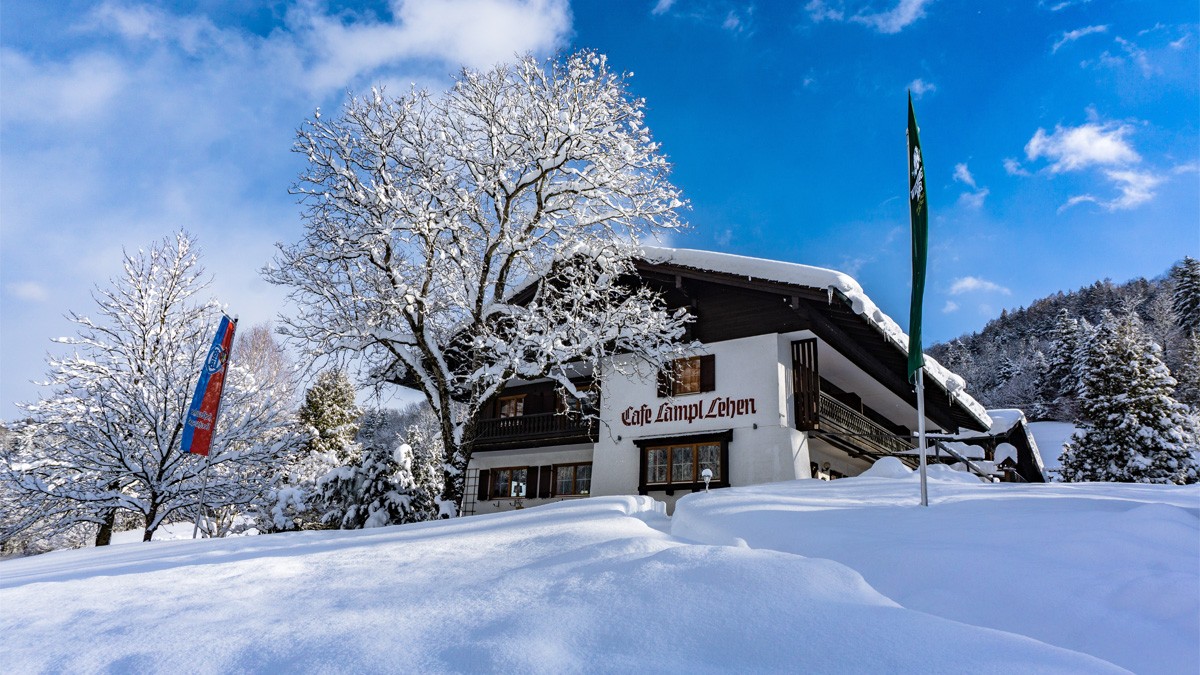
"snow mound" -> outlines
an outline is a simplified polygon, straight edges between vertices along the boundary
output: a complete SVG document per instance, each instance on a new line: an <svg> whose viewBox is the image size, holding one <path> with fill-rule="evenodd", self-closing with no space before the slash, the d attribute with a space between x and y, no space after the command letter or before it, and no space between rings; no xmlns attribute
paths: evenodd
<svg viewBox="0 0 1200 675"><path fill-rule="evenodd" d="M838 561L860 573L868 584L901 606L969 624L1018 633L1046 643L1095 656L1140 674L1200 673L1200 486L1113 484L985 484L946 467L930 466L929 508L919 507L919 490L914 480L795 481L688 495L677 503L671 526L672 535L712 545L739 539L755 550L767 549Z"/></svg>
<svg viewBox="0 0 1200 675"><path fill-rule="evenodd" d="M899 458L893 457L883 457L878 460L869 468L857 477L886 478L906 478L913 474L913 470L908 468Z"/></svg>

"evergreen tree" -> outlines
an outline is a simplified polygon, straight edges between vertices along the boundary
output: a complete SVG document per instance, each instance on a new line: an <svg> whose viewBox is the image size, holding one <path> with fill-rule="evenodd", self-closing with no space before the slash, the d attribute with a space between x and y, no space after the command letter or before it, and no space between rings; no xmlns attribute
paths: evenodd
<svg viewBox="0 0 1200 675"><path fill-rule="evenodd" d="M321 372L314 385L307 390L304 403L299 412L299 418L302 424L309 428L311 436L306 448L311 453L335 457L339 463L346 464L350 459L351 445L358 430L358 421L361 414L355 403L355 390L344 370L334 369Z"/></svg>
<svg viewBox="0 0 1200 675"><path fill-rule="evenodd" d="M396 429L392 411L373 409L364 415L356 442L355 458L351 463L335 468L318 481L319 500L323 512L322 522L343 529L356 529L389 525L428 519L434 511L427 491L419 489L413 471L414 452L411 446L402 442Z"/></svg>
<svg viewBox="0 0 1200 675"><path fill-rule="evenodd" d="M1075 415L1076 389L1076 356L1084 335L1090 331L1090 326L1071 316L1070 311L1064 308L1058 313L1047 347L1047 356L1044 371L1041 378L1040 397L1047 405L1047 416L1062 420L1073 419Z"/></svg>
<svg viewBox="0 0 1200 675"><path fill-rule="evenodd" d="M1189 256L1173 267L1170 274L1175 286L1172 305L1176 321L1189 337L1200 333L1200 262Z"/></svg>
<svg viewBox="0 0 1200 675"><path fill-rule="evenodd" d="M1191 483L1197 480L1195 420L1190 416L1187 407L1172 398L1175 381L1161 360L1159 346L1144 340L1136 316L1118 320L1105 311L1101 323L1079 350L1079 409L1082 428L1069 441L1061 458L1061 474L1065 481L1106 481L1162 483Z"/></svg>
<svg viewBox="0 0 1200 675"><path fill-rule="evenodd" d="M298 413L298 418L309 437L300 451L292 455L286 465L280 467L277 485L271 496L268 509L259 515L258 526L265 533L301 529L321 529L325 527L319 493L324 489L319 482L336 467L348 465L357 460L359 449L353 440L358 429L360 412L355 403L355 390L346 373L338 368L321 372L314 383L306 392L304 401Z"/></svg>

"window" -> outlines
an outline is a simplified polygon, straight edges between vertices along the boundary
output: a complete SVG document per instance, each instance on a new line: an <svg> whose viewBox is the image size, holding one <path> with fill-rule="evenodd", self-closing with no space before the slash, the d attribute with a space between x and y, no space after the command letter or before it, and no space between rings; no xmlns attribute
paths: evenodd
<svg viewBox="0 0 1200 675"><path fill-rule="evenodd" d="M732 440L732 430L718 433L669 438L647 439L634 442L642 451L642 477L640 492L645 495L648 490L666 490L670 495L676 488L703 489L703 472L706 468L712 471L711 487L727 486L728 443Z"/></svg>
<svg viewBox="0 0 1200 675"><path fill-rule="evenodd" d="M524 415L524 404L525 394L520 395L504 396L499 399L497 407L498 413L498 417L504 418L518 417Z"/></svg>
<svg viewBox="0 0 1200 675"><path fill-rule="evenodd" d="M658 385L658 396L663 397L702 393L715 390L715 355L704 355L674 360L668 370L660 373Z"/></svg>
<svg viewBox="0 0 1200 675"><path fill-rule="evenodd" d="M512 468L492 469L490 473L491 477L490 499L525 498L528 479L528 467Z"/></svg>
<svg viewBox="0 0 1200 675"><path fill-rule="evenodd" d="M585 496L590 494L590 485L592 465L591 463L555 466L555 496Z"/></svg>
<svg viewBox="0 0 1200 675"><path fill-rule="evenodd" d="M721 443L697 443L646 448L647 484L664 483L702 483L702 471L707 468L713 472L712 482L722 482L721 449Z"/></svg>

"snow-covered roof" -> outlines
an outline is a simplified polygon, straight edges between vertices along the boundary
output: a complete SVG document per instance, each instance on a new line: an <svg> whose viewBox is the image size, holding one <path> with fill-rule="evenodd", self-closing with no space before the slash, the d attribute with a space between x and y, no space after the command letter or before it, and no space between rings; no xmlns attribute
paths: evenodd
<svg viewBox="0 0 1200 675"><path fill-rule="evenodd" d="M760 280L802 286L841 294L849 303L853 311L861 316L887 338L889 342L907 357L909 339L906 333L867 296L858 282L846 274L833 270L801 264L761 259L725 253L661 247L642 246L642 256L648 263L669 264L701 270L747 277L748 280ZM944 367L930 356L925 355L925 375L948 392L953 399L983 424L990 426L994 423L983 406L966 392L964 379Z"/></svg>

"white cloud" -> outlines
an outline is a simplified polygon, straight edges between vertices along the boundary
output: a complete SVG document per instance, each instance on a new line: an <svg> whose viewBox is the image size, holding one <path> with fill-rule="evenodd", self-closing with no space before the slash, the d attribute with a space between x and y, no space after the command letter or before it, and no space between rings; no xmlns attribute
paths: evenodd
<svg viewBox="0 0 1200 675"><path fill-rule="evenodd" d="M924 81L918 78L909 83L908 90L912 92L914 98L918 99L922 98L924 94L933 92L937 90L936 85Z"/></svg>
<svg viewBox="0 0 1200 675"><path fill-rule="evenodd" d="M123 64L111 56L100 54L83 54L59 63L37 63L20 53L6 48L0 50L0 78L4 83L3 122L29 121L41 124L48 123L65 124L87 123L107 113L129 81Z"/></svg>
<svg viewBox="0 0 1200 675"><path fill-rule="evenodd" d="M863 12L852 16L850 20L873 28L880 33L887 34L895 34L900 32L905 28L925 16L925 6L933 0L900 0L896 7L888 11L879 13L867 13Z"/></svg>
<svg viewBox="0 0 1200 675"><path fill-rule="evenodd" d="M990 191L987 187L979 188L974 177L971 173L966 163L957 163L954 168L953 179L970 187L973 191L961 193L958 202L961 205L971 209L978 209L982 208L984 202Z"/></svg>
<svg viewBox="0 0 1200 675"><path fill-rule="evenodd" d="M947 300L945 304L942 309L942 313L953 313L959 309L959 305L955 302L951 300Z"/></svg>
<svg viewBox="0 0 1200 675"><path fill-rule="evenodd" d="M899 0L898 4L888 11L874 12L869 8L864 8L853 14L847 13L842 2L830 3L823 0L810 0L805 6L805 10L812 21L817 23L825 21L849 21L867 26L883 34L896 34L925 16L925 7L933 0Z"/></svg>
<svg viewBox="0 0 1200 675"><path fill-rule="evenodd" d="M1126 125L1087 123L1077 127L1056 126L1054 134L1048 134L1040 127L1025 147L1026 157L1032 161L1043 157L1053 161L1049 171L1056 173L1081 169L1093 165L1119 165L1141 161L1140 157L1124 138L1132 130Z"/></svg>
<svg viewBox="0 0 1200 675"><path fill-rule="evenodd" d="M842 21L844 18L844 11L840 8L835 9L829 6L822 0L812 0L804 7L812 21L816 22L820 22L828 20L833 21Z"/></svg>
<svg viewBox="0 0 1200 675"><path fill-rule="evenodd" d="M316 57L316 66L311 69L310 76L319 89L343 87L359 75L409 59L435 59L476 68L486 68L525 52L545 53L564 43L571 26L570 10L565 0L406 0L393 5L394 23L380 23L364 18L349 23L341 17L315 13L301 13L296 16L306 52Z"/></svg>
<svg viewBox="0 0 1200 675"><path fill-rule="evenodd" d="M652 8L651 13L655 15L660 15L666 13L674 4L675 0L658 0L654 7Z"/></svg>
<svg viewBox="0 0 1200 675"><path fill-rule="evenodd" d="M1007 174L1011 176L1029 176L1031 175L1029 171L1025 170L1017 160L1013 158L1005 158L1003 161L1004 168Z"/></svg>
<svg viewBox="0 0 1200 675"><path fill-rule="evenodd" d="M953 177L956 181L961 182L973 188L977 187L976 183L966 163L959 163L955 165Z"/></svg>
<svg viewBox="0 0 1200 675"><path fill-rule="evenodd" d="M999 293L1005 295L1011 295L1011 290L993 282L974 276L967 276L956 279L952 284L950 290L950 295L958 295L971 292L976 292Z"/></svg>
<svg viewBox="0 0 1200 675"><path fill-rule="evenodd" d="M1091 34L1105 33L1109 30L1107 25L1095 25L1064 32L1059 40L1054 43L1051 52L1056 53L1060 48L1069 43Z"/></svg>
<svg viewBox="0 0 1200 675"><path fill-rule="evenodd" d="M961 205L967 208L975 210L981 209L986 198L991 193L987 187L970 192L965 192L961 193L958 202Z"/></svg>
<svg viewBox="0 0 1200 675"><path fill-rule="evenodd" d="M49 292L42 284L31 281L8 283L6 289L10 295L21 300L32 302L43 302L49 298Z"/></svg>
<svg viewBox="0 0 1200 675"><path fill-rule="evenodd" d="M1148 172L1143 172L1125 169L1126 170L1106 170L1104 173L1119 194L1115 198L1107 200L1100 199L1090 194L1073 196L1058 209L1060 213L1080 203L1094 203L1108 211L1129 210L1149 201L1156 195L1155 189L1165 181L1164 177Z"/></svg>
<svg viewBox="0 0 1200 675"><path fill-rule="evenodd" d="M1073 6L1086 4L1092 0L1060 0L1056 2L1052 0L1048 2L1045 0L1039 0L1038 6L1053 12L1057 12Z"/></svg>

